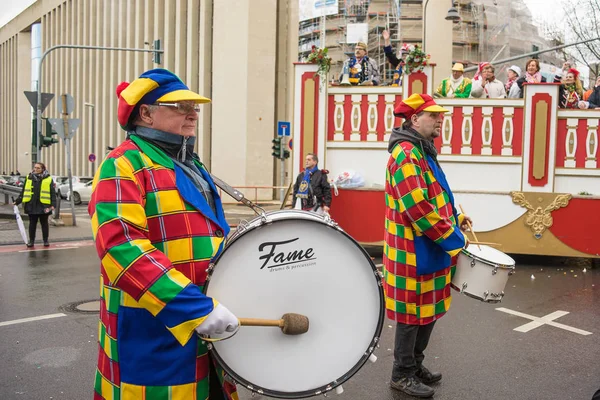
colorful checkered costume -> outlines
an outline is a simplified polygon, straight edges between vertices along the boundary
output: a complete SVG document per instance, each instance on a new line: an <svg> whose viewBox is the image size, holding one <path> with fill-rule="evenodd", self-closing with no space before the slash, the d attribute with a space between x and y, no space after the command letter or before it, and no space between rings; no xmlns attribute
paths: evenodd
<svg viewBox="0 0 600 400"><path fill-rule="evenodd" d="M133 135L108 155L101 165L94 178L92 195L88 210L92 218L92 228L98 254L101 260L100 295L99 352L93 399L134 400L208 399L210 369L215 367L206 346L197 336L195 330L215 308L218 302L202 294L209 264L221 250L229 230L218 194L210 176L198 161L196 165L211 188L214 195L216 214L210 207L181 168L157 147ZM223 399L234 400L238 398L234 383L217 367L216 375L223 390ZM129 114L118 121L124 126L128 124Z"/></svg>
<svg viewBox="0 0 600 400"><path fill-rule="evenodd" d="M411 325L426 325L440 318L449 309L451 301L450 283L452 270L455 265L455 257L465 245L465 239L456 224L457 218L453 204L453 197L442 171L432 159L424 155L421 148L408 141L401 141L392 148L386 171L386 183L385 187L386 211L384 246L384 286L388 318L400 323Z"/></svg>

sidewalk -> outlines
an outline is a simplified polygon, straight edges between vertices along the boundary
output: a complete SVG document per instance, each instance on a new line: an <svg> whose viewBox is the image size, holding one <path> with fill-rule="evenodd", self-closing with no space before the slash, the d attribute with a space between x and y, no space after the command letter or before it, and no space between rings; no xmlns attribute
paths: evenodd
<svg viewBox="0 0 600 400"><path fill-rule="evenodd" d="M50 242L92 240L92 235L90 218L87 214L87 210L86 206L81 206L76 208L76 216L77 226L56 226L50 225ZM11 245L24 244L19 231L13 211L13 206L0 202L0 245ZM237 204L224 204L226 219L232 228L238 224L240 220L245 220L250 221L255 217L255 213L249 208L245 206ZM267 211L279 210L279 205L267 204L269 205L260 205ZM42 243L42 236L40 224L38 224L36 236L36 243ZM27 215L23 214L21 208L21 213L27 231L28 225ZM63 206L62 212L70 212L70 208Z"/></svg>

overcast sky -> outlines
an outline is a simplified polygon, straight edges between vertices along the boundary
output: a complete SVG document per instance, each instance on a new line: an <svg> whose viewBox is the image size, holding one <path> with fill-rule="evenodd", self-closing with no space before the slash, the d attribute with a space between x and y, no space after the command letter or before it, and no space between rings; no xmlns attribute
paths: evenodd
<svg viewBox="0 0 600 400"><path fill-rule="evenodd" d="M557 23L559 23L561 19L562 9L562 0L523 0L529 7L535 19L539 18L545 20ZM0 0L0 27L4 25L34 2L36 0ZM497 0L498 3L511 0Z"/></svg>

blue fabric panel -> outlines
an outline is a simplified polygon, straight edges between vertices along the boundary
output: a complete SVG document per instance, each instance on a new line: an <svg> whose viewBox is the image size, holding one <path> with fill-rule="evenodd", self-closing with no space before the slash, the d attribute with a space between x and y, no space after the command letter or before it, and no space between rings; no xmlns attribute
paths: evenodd
<svg viewBox="0 0 600 400"><path fill-rule="evenodd" d="M215 195L215 208L218 214L223 215L220 220L214 213L204 197L193 183L186 175L184 171L174 163L174 168L176 176L176 185L181 195L186 202L190 204L217 225L224 231L224 237L226 237L229 231L229 227L225 219L220 198ZM214 195L216 192L212 183L211 180L207 180L211 186Z"/></svg>
<svg viewBox="0 0 600 400"><path fill-rule="evenodd" d="M166 386L187 384L195 382L197 335L193 336L183 348L172 334L168 331L162 322L152 316L147 310L138 308L120 307L118 315L118 345L121 379L124 382L136 385L153 386Z"/></svg>
<svg viewBox="0 0 600 400"><path fill-rule="evenodd" d="M166 305L156 316L165 326L172 328L186 321L203 317L209 314L213 309L213 300L202 293L199 287L193 284L189 284L173 299L169 302Z"/></svg>
<svg viewBox="0 0 600 400"><path fill-rule="evenodd" d="M450 265L451 261L450 255L439 245L426 236L415 236L414 241L417 266L417 275L424 275L433 273L442 270Z"/></svg>

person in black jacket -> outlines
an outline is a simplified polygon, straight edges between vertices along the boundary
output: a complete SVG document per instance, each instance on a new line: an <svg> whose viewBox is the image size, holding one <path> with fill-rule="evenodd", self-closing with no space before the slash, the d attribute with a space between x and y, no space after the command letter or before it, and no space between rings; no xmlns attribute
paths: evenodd
<svg viewBox="0 0 600 400"><path fill-rule="evenodd" d="M592 93L586 101L580 101L578 105L580 109L595 109L600 108L600 75L596 80L595 86Z"/></svg>
<svg viewBox="0 0 600 400"><path fill-rule="evenodd" d="M328 213L330 208L332 199L330 186L327 175L329 171L324 169L318 170L318 157L312 153L306 155L305 166L305 170L298 175L293 192L293 208L300 208L306 211L311 211L319 213ZM299 204L295 203L300 200Z"/></svg>
<svg viewBox="0 0 600 400"><path fill-rule="evenodd" d="M56 198L54 184L51 177L43 163L36 163L32 171L28 176L19 197L12 203L15 205L24 204L24 211L29 217L29 241L26 246L29 248L34 246L36 233L37 223L39 219L42 229L43 240L45 248L49 246L49 230L48 219L56 205Z"/></svg>

